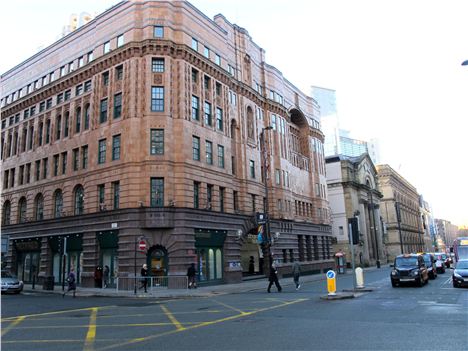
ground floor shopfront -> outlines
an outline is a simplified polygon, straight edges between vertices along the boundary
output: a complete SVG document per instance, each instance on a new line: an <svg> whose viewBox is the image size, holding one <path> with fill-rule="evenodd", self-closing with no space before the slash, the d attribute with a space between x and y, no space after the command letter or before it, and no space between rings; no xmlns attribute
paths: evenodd
<svg viewBox="0 0 468 351"><path fill-rule="evenodd" d="M61 284L72 268L76 274L78 284L85 287L102 286L106 280L108 286L113 286L117 277L129 278L140 274L141 265L147 263L150 276L185 276L190 263L195 263L199 284L213 284L241 282L244 276L263 274L264 251L257 241L258 226L254 217L229 214L205 210L171 208L145 208L109 211L20 224L3 227L4 233L9 235L10 243L6 259L8 268L19 275L23 281L40 283L53 278L56 284ZM270 230L274 239L271 253L281 275L290 273L293 261L300 261L303 272L319 272L334 266L330 227L311 223L275 220L271 219ZM146 244L144 250L140 250L138 244L143 240Z"/></svg>

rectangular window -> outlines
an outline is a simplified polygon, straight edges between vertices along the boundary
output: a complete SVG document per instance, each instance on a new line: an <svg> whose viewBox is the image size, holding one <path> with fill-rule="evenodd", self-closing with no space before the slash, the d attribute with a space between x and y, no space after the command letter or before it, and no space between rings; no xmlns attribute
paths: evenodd
<svg viewBox="0 0 468 351"><path fill-rule="evenodd" d="M275 177L276 185L280 185L281 175L281 173L279 169L276 169L275 172Z"/></svg>
<svg viewBox="0 0 468 351"><path fill-rule="evenodd" d="M105 206L105 184L99 184L98 187L98 199L99 211L103 211L106 209Z"/></svg>
<svg viewBox="0 0 468 351"><path fill-rule="evenodd" d="M153 34L155 38L163 38L164 36L164 27L162 26L154 26L153 30Z"/></svg>
<svg viewBox="0 0 468 351"><path fill-rule="evenodd" d="M67 90L66 92L65 90L64 97L64 101L68 101L71 97L71 90Z"/></svg>
<svg viewBox="0 0 468 351"><path fill-rule="evenodd" d="M46 109L50 109L52 106L52 98L48 98L50 99L47 99L46 104Z"/></svg>
<svg viewBox="0 0 468 351"><path fill-rule="evenodd" d="M75 148L74 150L73 148L73 157L73 171L78 171L79 167L79 148Z"/></svg>
<svg viewBox="0 0 468 351"><path fill-rule="evenodd" d="M50 127L51 123L49 118L46 123L46 135L45 142L47 145L50 141Z"/></svg>
<svg viewBox="0 0 468 351"><path fill-rule="evenodd" d="M200 161L200 138L195 136L193 136L192 139L192 146L193 160Z"/></svg>
<svg viewBox="0 0 468 351"><path fill-rule="evenodd" d="M251 178L255 179L253 178L255 178L255 162L252 160L250 160L250 174Z"/></svg>
<svg viewBox="0 0 468 351"><path fill-rule="evenodd" d="M212 121L211 108L211 104L207 102L205 102L204 107L204 121L205 125L212 126Z"/></svg>
<svg viewBox="0 0 468 351"><path fill-rule="evenodd" d="M118 181L114 181L116 182L112 182L112 186L113 202L113 209L119 209L120 199L120 182Z"/></svg>
<svg viewBox="0 0 468 351"><path fill-rule="evenodd" d="M53 82L55 79L55 72L51 72L49 75L49 82Z"/></svg>
<svg viewBox="0 0 468 351"><path fill-rule="evenodd" d="M120 118L121 117L122 109L122 93L119 93L114 95L114 111L113 115L114 119Z"/></svg>
<svg viewBox="0 0 468 351"><path fill-rule="evenodd" d="M192 119L197 120L199 120L199 98L195 96L192 95Z"/></svg>
<svg viewBox="0 0 468 351"><path fill-rule="evenodd" d="M24 120L28 118L29 118L29 110L30 109L24 111L23 120L24 118Z"/></svg>
<svg viewBox="0 0 468 351"><path fill-rule="evenodd" d="M81 148L82 160L82 169L87 169L88 161L88 146L86 145Z"/></svg>
<svg viewBox="0 0 468 351"><path fill-rule="evenodd" d="M87 80L84 84L84 92L89 92L91 90L92 84L90 79L88 82Z"/></svg>
<svg viewBox="0 0 468 351"><path fill-rule="evenodd" d="M204 88L207 90L211 89L210 88L210 79L209 77L205 75L204 78Z"/></svg>
<svg viewBox="0 0 468 351"><path fill-rule="evenodd" d="M217 96L221 96L222 92L222 85L220 83L216 82L216 94Z"/></svg>
<svg viewBox="0 0 468 351"><path fill-rule="evenodd" d="M153 207L163 207L164 205L164 178L151 178L150 201L151 199L150 206Z"/></svg>
<svg viewBox="0 0 468 351"><path fill-rule="evenodd" d="M163 155L164 153L164 129L151 129L150 134L151 132L150 139L150 154L153 155Z"/></svg>
<svg viewBox="0 0 468 351"><path fill-rule="evenodd" d="M63 77L66 73L65 66L62 66L60 69L60 77ZM29 94L29 91L28 92Z"/></svg>
<svg viewBox="0 0 468 351"><path fill-rule="evenodd" d="M34 127L32 126L31 125L29 129L29 133L28 137L29 135L28 146L28 150L31 150L33 148L34 134Z"/></svg>
<svg viewBox="0 0 468 351"><path fill-rule="evenodd" d="M120 158L121 140L121 136L119 135L114 135L112 141L112 160L119 160Z"/></svg>
<svg viewBox="0 0 468 351"><path fill-rule="evenodd" d="M207 140L206 141L206 160L207 164L213 164L212 149L212 142Z"/></svg>
<svg viewBox="0 0 468 351"><path fill-rule="evenodd" d="M214 186L210 184L207 184L207 204L206 209L211 210L212 210L213 198L213 190Z"/></svg>
<svg viewBox="0 0 468 351"><path fill-rule="evenodd" d="M118 36L117 37L117 47L122 47L120 46L124 45L124 36L123 34Z"/></svg>
<svg viewBox="0 0 468 351"><path fill-rule="evenodd" d="M273 130L276 130L277 129L276 116L277 115L272 114L271 117L271 125Z"/></svg>
<svg viewBox="0 0 468 351"><path fill-rule="evenodd" d="M98 164L102 164L105 163L106 159L106 139L101 139L103 140L99 140L98 157Z"/></svg>
<svg viewBox="0 0 468 351"><path fill-rule="evenodd" d="M10 187L14 187L15 183L15 168L14 168L10 170L10 176L11 174L10 181Z"/></svg>
<svg viewBox="0 0 468 351"><path fill-rule="evenodd" d="M221 58L219 54L215 54L215 62L217 65L221 65Z"/></svg>
<svg viewBox="0 0 468 351"><path fill-rule="evenodd" d="M251 194L251 202L252 212L256 212L256 196L255 194Z"/></svg>
<svg viewBox="0 0 468 351"><path fill-rule="evenodd" d="M63 102L63 93L61 93L57 95L56 99L56 103L59 104Z"/></svg>
<svg viewBox="0 0 468 351"><path fill-rule="evenodd" d="M192 83L197 83L198 81L198 72L197 70L192 68Z"/></svg>
<svg viewBox="0 0 468 351"><path fill-rule="evenodd" d="M21 165L19 168L19 182L18 180L19 185L23 185L24 181L24 165Z"/></svg>
<svg viewBox="0 0 468 351"><path fill-rule="evenodd" d="M108 100L107 98L106 98L104 99L102 99L100 103L100 123L103 123L107 121Z"/></svg>
<svg viewBox="0 0 468 351"><path fill-rule="evenodd" d="M55 140L59 140L61 137L61 117L60 115L56 117L56 126L55 124L56 130L56 135Z"/></svg>
<svg viewBox="0 0 468 351"><path fill-rule="evenodd" d="M194 180L193 189L193 198L194 208L199 208L199 199L200 183L195 181Z"/></svg>
<svg viewBox="0 0 468 351"><path fill-rule="evenodd" d="M239 211L239 204L238 193L237 191L233 191L233 203L234 211Z"/></svg>
<svg viewBox="0 0 468 351"><path fill-rule="evenodd" d="M3 189L7 189L9 184L9 171L7 170L4 171L3 185Z"/></svg>
<svg viewBox="0 0 468 351"><path fill-rule="evenodd" d="M102 79L103 85L108 86L109 84L109 72L104 72L102 75Z"/></svg>
<svg viewBox="0 0 468 351"><path fill-rule="evenodd" d="M59 154L57 154L53 156L53 174L54 176L58 176L59 164Z"/></svg>
<svg viewBox="0 0 468 351"><path fill-rule="evenodd" d="M165 62L164 58L152 58L152 72L161 73L165 71Z"/></svg>
<svg viewBox="0 0 468 351"><path fill-rule="evenodd" d="M74 71L74 62L70 62L68 65L68 71L69 73L73 71Z"/></svg>
<svg viewBox="0 0 468 351"><path fill-rule="evenodd" d="M151 92L151 111L156 112L163 112L164 110L164 87L158 86L153 86Z"/></svg>
<svg viewBox="0 0 468 351"><path fill-rule="evenodd" d="M204 55L206 58L210 58L210 50L209 48L205 46L204 49Z"/></svg>
<svg viewBox="0 0 468 351"><path fill-rule="evenodd" d="M60 155L62 155L62 175L66 174L67 162L67 152L64 152Z"/></svg>
<svg viewBox="0 0 468 351"><path fill-rule="evenodd" d="M65 117L64 133L64 137L68 137L69 133L69 113L67 110Z"/></svg>
<svg viewBox="0 0 468 351"><path fill-rule="evenodd" d="M191 46L193 50L198 51L198 41L196 39L192 38Z"/></svg>
<svg viewBox="0 0 468 351"><path fill-rule="evenodd" d="M109 42L104 43L103 48L103 53L106 54L110 52L110 42L108 41Z"/></svg>
<svg viewBox="0 0 468 351"><path fill-rule="evenodd" d="M93 52L91 51L92 52L88 52L87 55L87 62L90 63L93 59Z"/></svg>
<svg viewBox="0 0 468 351"><path fill-rule="evenodd" d="M76 111L75 112L75 133L79 133L81 129L81 107L77 107Z"/></svg>
<svg viewBox="0 0 468 351"><path fill-rule="evenodd" d="M224 146L220 145L218 145L218 167L223 168L224 168L225 164L224 157Z"/></svg>
<svg viewBox="0 0 468 351"><path fill-rule="evenodd" d="M36 181L39 181L40 179L40 162L42 161L38 160L36 162L35 160L35 165L36 177Z"/></svg>
<svg viewBox="0 0 468 351"><path fill-rule="evenodd" d="M88 130L89 129L90 115L90 106L88 103L85 107L84 114L84 130Z"/></svg>
<svg viewBox="0 0 468 351"><path fill-rule="evenodd" d="M216 126L217 130L222 131L223 131L223 111L221 108L217 107L216 110Z"/></svg>
<svg viewBox="0 0 468 351"><path fill-rule="evenodd" d="M120 65L115 68L115 72L116 80L122 80L123 78L123 65Z"/></svg>
<svg viewBox="0 0 468 351"><path fill-rule="evenodd" d="M45 101L42 101L39 106L39 112L43 112L45 109Z"/></svg>
<svg viewBox="0 0 468 351"><path fill-rule="evenodd" d="M82 94L83 90L83 85L79 84L81 85L76 86L75 91L75 96L78 96Z"/></svg>
<svg viewBox="0 0 468 351"><path fill-rule="evenodd" d="M35 115L36 107L34 106L30 108L30 116L34 116Z"/></svg>
<svg viewBox="0 0 468 351"><path fill-rule="evenodd" d="M220 212L224 212L224 203L225 193L225 189L224 187L220 187L219 190L219 198Z"/></svg>
<svg viewBox="0 0 468 351"><path fill-rule="evenodd" d="M41 122L39 123L38 140L38 146L42 146L43 140L43 122Z"/></svg>
<svg viewBox="0 0 468 351"><path fill-rule="evenodd" d="M82 56L78 58L78 67L82 67L84 64L84 57Z"/></svg>
<svg viewBox="0 0 468 351"><path fill-rule="evenodd" d="M26 184L29 184L30 183L31 171L31 163L28 163L26 166Z"/></svg>

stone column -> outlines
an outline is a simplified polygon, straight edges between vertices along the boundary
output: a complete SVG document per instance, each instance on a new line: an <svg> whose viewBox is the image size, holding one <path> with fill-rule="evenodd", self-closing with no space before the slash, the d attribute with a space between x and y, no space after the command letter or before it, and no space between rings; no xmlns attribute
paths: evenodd
<svg viewBox="0 0 468 351"><path fill-rule="evenodd" d="M94 287L94 272L95 268L98 264L99 255L98 246L99 246L97 241L95 232L84 232L83 235L82 247L83 249L83 265L81 268L81 285L84 287Z"/></svg>
<svg viewBox="0 0 468 351"><path fill-rule="evenodd" d="M40 260L38 270L39 268L38 277L38 284L42 284L46 276L51 276L53 272L52 262L53 260L52 251L47 237L42 237L41 239Z"/></svg>

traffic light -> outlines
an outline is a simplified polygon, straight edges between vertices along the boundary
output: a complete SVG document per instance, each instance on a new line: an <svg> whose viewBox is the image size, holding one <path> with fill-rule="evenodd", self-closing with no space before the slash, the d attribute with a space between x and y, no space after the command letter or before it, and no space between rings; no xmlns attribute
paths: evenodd
<svg viewBox="0 0 468 351"><path fill-rule="evenodd" d="M354 246L355 245L359 244L359 238L358 219L354 217L352 218L348 218L348 226L351 230L350 234L349 232L350 240Z"/></svg>

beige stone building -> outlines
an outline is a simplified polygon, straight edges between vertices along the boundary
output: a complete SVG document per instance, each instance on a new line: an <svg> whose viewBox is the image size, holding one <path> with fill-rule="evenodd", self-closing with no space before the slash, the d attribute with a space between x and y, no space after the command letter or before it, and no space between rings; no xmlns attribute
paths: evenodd
<svg viewBox="0 0 468 351"><path fill-rule="evenodd" d="M387 225L388 237L386 244L388 255L388 259L390 262L398 255L402 253L410 253L421 252L425 250L424 231L421 221L421 216L419 204L419 195L415 187L388 165L376 165L377 169L380 189L383 195L381 202L380 211L384 220Z"/></svg>
<svg viewBox="0 0 468 351"><path fill-rule="evenodd" d="M341 251L345 254L348 265L352 259L349 241L348 219L354 217L358 218L359 238L359 244L354 246L355 263L362 266L377 265L387 263L386 250L384 245L383 226L382 218L380 214L380 200L382 196L378 186L377 171L368 154L364 154L358 157L332 156L326 158L326 165L328 189L328 196L331 210L332 228L333 235L336 240L335 251Z"/></svg>
<svg viewBox="0 0 468 351"><path fill-rule="evenodd" d="M249 271L249 261L253 255L255 273L262 273L262 251L257 243L257 233L262 227L256 220L256 212L267 212L270 216L270 231L274 240L272 253L281 273L289 272L292 260L300 260L304 271L320 271L333 266L323 150L323 135L320 129L318 105L287 80L278 69L265 63L265 51L253 41L248 32L219 15L212 20L186 1L133 1L119 3L1 76L2 235L9 235L10 241L7 257L9 267L25 281L53 276L57 282L72 265L77 270L79 283L88 286L95 284L94 273L97 266L109 266L112 280L116 277L128 277L146 261L152 275L174 276L184 275L191 261L196 263L200 282L239 282ZM141 236L147 242L148 250L143 253L134 251ZM63 268L63 250L67 253Z"/></svg>

